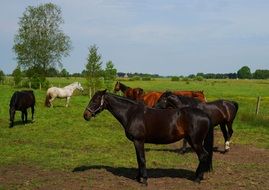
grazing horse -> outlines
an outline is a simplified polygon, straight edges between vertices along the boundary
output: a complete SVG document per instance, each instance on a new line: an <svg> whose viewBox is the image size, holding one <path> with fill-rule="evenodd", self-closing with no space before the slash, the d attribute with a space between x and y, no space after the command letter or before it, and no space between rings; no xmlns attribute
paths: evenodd
<svg viewBox="0 0 269 190"><path fill-rule="evenodd" d="M27 123L27 109L31 107L32 119L33 122L34 118L34 114L35 98L34 94L32 90L27 90L23 91L18 91L14 92L11 98L10 103L9 113L10 115L10 126L8 127L12 128L14 124L14 119L16 110L22 111L21 112L21 117L22 121L24 124Z"/></svg>
<svg viewBox="0 0 269 190"><path fill-rule="evenodd" d="M141 99L140 98L142 95L143 97L144 91L142 88L131 88L118 81L117 81L114 88L114 93L119 92L117 91L122 91L125 97L135 100Z"/></svg>
<svg viewBox="0 0 269 190"><path fill-rule="evenodd" d="M69 102L70 98L72 95L74 90L77 89L83 91L83 88L79 82L75 82L69 85L64 87L65 88L52 87L47 90L47 92L45 102L45 106L49 107L53 107L52 102L55 98L62 98L60 99L66 98L66 107L68 107Z"/></svg>
<svg viewBox="0 0 269 190"><path fill-rule="evenodd" d="M188 106L191 107L200 109L207 113L211 120L213 126L215 126L220 125L221 131L222 131L225 142L224 143L224 152L228 151L230 149L229 142L231 137L233 133L232 125L237 113L238 109L238 103L234 101L224 100L217 100L210 102L201 102L196 99L190 97L173 95L173 93L168 91L163 94L160 98L156 106L158 108L180 108ZM186 141L184 141L183 144L182 152L186 152ZM227 125L227 130L226 128ZM228 133L227 131L228 128Z"/></svg>
<svg viewBox="0 0 269 190"><path fill-rule="evenodd" d="M134 143L138 166L138 174L136 178L138 182L141 182L141 177L143 184L147 185L147 175L144 143L163 144L169 144L178 141L183 138L186 138L198 156L199 162L196 172L195 181L198 182L203 179L203 173L212 170L213 142L213 128L210 122L210 120L206 113L198 109L188 107L181 109L156 109L150 108L139 102L128 99L128 98L108 93L105 90L96 92L90 101L84 112L84 119L88 121L90 118L95 116L102 111L106 109L120 122L124 129L127 138Z"/></svg>
<svg viewBox="0 0 269 190"><path fill-rule="evenodd" d="M162 96L163 92L149 92L142 96L141 98L147 106L152 107L154 107L158 101L161 96ZM202 102L206 102L206 99L204 95L203 91L173 91L172 93L176 95L178 95L192 97Z"/></svg>

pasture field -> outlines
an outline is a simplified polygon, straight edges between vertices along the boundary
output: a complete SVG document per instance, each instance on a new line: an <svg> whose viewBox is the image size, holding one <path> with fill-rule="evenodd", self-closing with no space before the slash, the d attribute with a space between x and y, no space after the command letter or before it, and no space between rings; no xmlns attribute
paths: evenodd
<svg viewBox="0 0 269 190"><path fill-rule="evenodd" d="M19 89L6 85L0 85L0 189L137 189L142 188L139 183L134 181L137 166L134 145L126 138L122 128L116 119L108 112L104 111L95 118L88 122L83 119L83 112L90 99L85 93L76 92L70 100L69 108L64 107L66 100L55 99L53 108L44 108L45 90L34 90L36 98L35 122L22 125L19 112L16 113L15 125L13 129L8 128L9 124L9 101L14 91ZM208 100L223 99L236 100L239 104L239 111L234 124L234 134L232 138L231 149L226 155L220 153L223 148L223 138L218 127L215 128L215 145L219 151L214 152L213 159L214 172L207 174L206 179L200 184L195 184L191 181L198 163L196 155L191 152L184 155L179 155L178 150L182 142L166 145L146 145L146 155L149 178L149 185L147 189L263 189L269 188L269 80L220 80L186 81L173 82L168 79L157 79L150 81L121 81L129 87L140 87L147 91L184 90L203 90ZM79 78L49 78L50 82L56 86L64 86L75 81L80 81L84 87L85 79ZM255 115L257 96L262 96L259 113ZM30 108L27 116L30 118Z"/></svg>

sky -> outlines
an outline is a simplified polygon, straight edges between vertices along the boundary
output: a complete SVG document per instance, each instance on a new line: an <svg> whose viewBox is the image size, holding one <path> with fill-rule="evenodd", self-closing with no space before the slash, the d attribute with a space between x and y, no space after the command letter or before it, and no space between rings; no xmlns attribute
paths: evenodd
<svg viewBox="0 0 269 190"><path fill-rule="evenodd" d="M71 38L72 48L69 56L62 59L63 66L71 73L80 72L85 68L89 51L89 47L95 44L98 48L98 52L102 55L103 67L105 67L105 63L111 60L118 72L132 72L156 74L164 76L172 75L176 76L194 74L201 72L206 73L231 73L236 72L243 66L248 66L253 73L256 69L269 69L269 0L263 0L53 0L49 1L41 0L1 0L0 13L0 69L10 75L17 65L16 56L12 49L14 42L14 37L18 30L19 19L28 6L36 6L50 2L58 5L61 9L64 23L61 27L64 33Z"/></svg>

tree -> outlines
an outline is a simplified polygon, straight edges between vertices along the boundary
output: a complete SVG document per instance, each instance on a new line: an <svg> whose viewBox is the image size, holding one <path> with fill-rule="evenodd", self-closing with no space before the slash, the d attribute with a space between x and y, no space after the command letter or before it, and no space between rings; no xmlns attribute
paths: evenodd
<svg viewBox="0 0 269 190"><path fill-rule="evenodd" d="M112 90L114 81L115 81L117 73L117 69L114 68L114 63L113 65L112 61L108 61L106 64L106 67L104 71L104 79L105 85L108 90Z"/></svg>
<svg viewBox="0 0 269 190"><path fill-rule="evenodd" d="M70 75L68 71L67 71L64 67L60 73L60 76L63 77L69 77Z"/></svg>
<svg viewBox="0 0 269 190"><path fill-rule="evenodd" d="M89 49L89 53L86 66L86 73L85 71L87 83L89 90L89 96L91 97L94 92L95 94L96 89L100 87L102 83L101 76L102 78L102 69L101 54L98 54L98 48L96 45L92 45Z"/></svg>
<svg viewBox="0 0 269 190"><path fill-rule="evenodd" d="M249 67L245 66L242 67L242 68L237 71L237 74L238 78L243 79L250 79L252 77L251 72Z"/></svg>
<svg viewBox="0 0 269 190"><path fill-rule="evenodd" d="M21 82L22 78L22 73L20 67L16 67L13 71L12 74L15 84L16 85L17 85Z"/></svg>
<svg viewBox="0 0 269 190"><path fill-rule="evenodd" d="M71 42L69 37L62 32L60 25L64 22L61 15L61 9L57 6L51 3L47 3L36 7L28 6L19 21L19 28L18 32L15 36L13 49L16 55L16 57L19 66L26 70L27 75L30 79L34 76L38 78L41 82L44 82L50 68L54 68L58 66L62 66L61 61L62 57L68 56L71 48Z"/></svg>
<svg viewBox="0 0 269 190"><path fill-rule="evenodd" d="M260 69L256 70L253 74L253 78L258 79L268 79L269 77L269 70L261 70Z"/></svg>
<svg viewBox="0 0 269 190"><path fill-rule="evenodd" d="M3 71L1 69L0 71L0 82L2 83L4 81L4 77L5 75Z"/></svg>

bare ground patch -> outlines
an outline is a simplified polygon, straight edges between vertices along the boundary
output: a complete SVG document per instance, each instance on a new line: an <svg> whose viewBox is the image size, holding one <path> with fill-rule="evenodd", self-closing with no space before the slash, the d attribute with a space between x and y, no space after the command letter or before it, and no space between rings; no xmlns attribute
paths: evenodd
<svg viewBox="0 0 269 190"><path fill-rule="evenodd" d="M257 148L252 146L241 145L233 144L230 152L223 154L219 151L214 152L213 160L214 160L213 172L206 174L206 179L201 182L201 184L197 184L192 181L195 171L191 168L148 168L149 184L146 188L134 180L136 173L136 168L131 168L104 166L80 166L71 171L46 170L36 166L22 165L13 165L0 167L0 189L17 189L64 190L75 190L79 189L83 190L94 189L153 189L228 189L269 189L269 150ZM190 152L189 154L194 154Z"/></svg>

